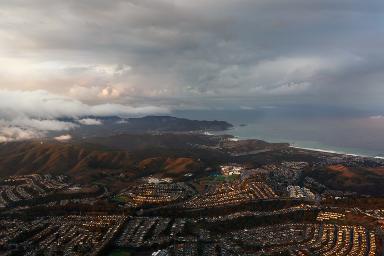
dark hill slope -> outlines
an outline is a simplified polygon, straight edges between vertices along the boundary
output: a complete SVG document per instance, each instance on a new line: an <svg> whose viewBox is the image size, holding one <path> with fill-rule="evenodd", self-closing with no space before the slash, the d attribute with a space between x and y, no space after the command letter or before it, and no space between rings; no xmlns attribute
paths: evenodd
<svg viewBox="0 0 384 256"><path fill-rule="evenodd" d="M337 190L344 190L351 191L363 194L376 195L383 195L384 193L383 189L384 185L384 168L351 167L345 166L340 164L338 165L332 165L320 168L314 171L308 173L308 176L314 178L321 183L332 189Z"/></svg>
<svg viewBox="0 0 384 256"><path fill-rule="evenodd" d="M94 137L85 139L84 141L89 143L106 146L106 147L130 151L158 148L169 149L186 149L190 150L193 148L204 146L216 146L220 141L222 137L214 136L208 136L200 134L183 134L165 133L163 134L123 134L106 137Z"/></svg>
<svg viewBox="0 0 384 256"><path fill-rule="evenodd" d="M235 161L234 156L231 156L231 152L246 151L268 147L273 147L273 144L256 141L251 143L246 141L245 149L242 142L239 149L232 143L228 149L217 147L227 140L228 136L208 136L200 134L170 134L124 134L107 137L95 137L65 142L58 142L54 140L14 142L0 144L0 177L12 175L36 173L66 174L80 181L88 182L92 181L109 180L115 175L117 180L119 176L130 180L149 175L181 177L186 173L193 172L197 174L203 171L208 167L214 167L221 163Z"/></svg>
<svg viewBox="0 0 384 256"><path fill-rule="evenodd" d="M132 179L148 175L156 174L162 176L175 176L204 169L207 163L200 160L200 156L203 156L210 161L219 161L223 155L215 151L185 146L183 149L167 145L158 140L148 141L144 139L147 137L139 137L131 143L130 136L124 138L117 140L128 147L127 148L114 146L114 143L105 143L109 140L104 138L105 145L95 144L87 141L67 142L59 142L47 140L42 143L38 141L12 142L13 143L0 144L0 177L5 177L11 175L17 175L35 173L48 174L65 174L70 176L79 181L89 182L124 174L125 178ZM138 143L143 139L145 143Z"/></svg>
<svg viewBox="0 0 384 256"><path fill-rule="evenodd" d="M39 173L62 174L72 174L90 169L111 168L122 168L128 166L132 163L128 153L123 151L115 151L99 146L88 144L61 143L50 141L42 143L34 141L27 141L25 142L15 142L0 145L0 176L31 173L35 172Z"/></svg>

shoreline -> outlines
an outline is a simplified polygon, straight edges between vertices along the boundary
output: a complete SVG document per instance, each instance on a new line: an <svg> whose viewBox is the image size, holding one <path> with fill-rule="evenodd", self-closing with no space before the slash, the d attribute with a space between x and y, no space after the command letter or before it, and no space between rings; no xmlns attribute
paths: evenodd
<svg viewBox="0 0 384 256"><path fill-rule="evenodd" d="M311 151L327 153L334 154L350 156L360 157L367 158L384 159L384 157L377 156L373 156L360 154L349 153L340 151L330 150L315 148L304 147L294 146L288 146L291 148L306 150Z"/></svg>
<svg viewBox="0 0 384 256"><path fill-rule="evenodd" d="M290 144L290 148L300 149L305 150L333 154L349 156L352 156L366 158L380 159L384 159L384 156L380 156L376 155L376 156L364 154L349 153L344 151L340 151L328 149L316 148L301 146L297 146L293 144L295 143L290 142L286 142ZM234 139L242 140L253 139L263 140L269 143L275 143L268 140L252 137L242 137L232 134L228 134L232 136L233 136Z"/></svg>

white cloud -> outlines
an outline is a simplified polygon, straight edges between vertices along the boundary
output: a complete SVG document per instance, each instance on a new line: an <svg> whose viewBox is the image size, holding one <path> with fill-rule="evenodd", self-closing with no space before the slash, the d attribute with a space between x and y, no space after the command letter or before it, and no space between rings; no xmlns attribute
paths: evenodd
<svg viewBox="0 0 384 256"><path fill-rule="evenodd" d="M18 127L0 127L0 143L7 142L15 140L26 140L31 139L42 136L43 135L39 132L35 130L31 129L25 129Z"/></svg>
<svg viewBox="0 0 384 256"><path fill-rule="evenodd" d="M119 120L115 123L118 124L126 124L129 122L127 120L123 119Z"/></svg>
<svg viewBox="0 0 384 256"><path fill-rule="evenodd" d="M104 88L99 92L98 96L104 98L115 98L119 97L121 93L120 92L119 90L113 87L109 86L108 86Z"/></svg>
<svg viewBox="0 0 384 256"><path fill-rule="evenodd" d="M382 115L376 115L374 116L370 116L371 119L378 120L384 119L384 116Z"/></svg>
<svg viewBox="0 0 384 256"><path fill-rule="evenodd" d="M240 106L240 109L245 110L254 110L254 107L248 106Z"/></svg>
<svg viewBox="0 0 384 256"><path fill-rule="evenodd" d="M52 119L64 117L77 117L89 115L102 116L117 115L122 116L143 115L151 113L165 113L169 111L169 109L165 107L153 106L143 105L145 106L132 106L108 103L109 104L88 105L72 98L56 94L53 94L43 90L31 91L23 91L19 90L15 91L7 90L0 90L0 117L13 120L16 118L24 117L36 119Z"/></svg>
<svg viewBox="0 0 384 256"><path fill-rule="evenodd" d="M18 90L14 91L8 90L0 90L0 142L23 139L27 139L44 136L48 131L66 131L77 128L78 124L72 122L59 120L62 118L69 118L80 119L77 123L85 125L102 125L101 120L89 118L82 119L81 116L93 116L97 117L108 116L117 116L126 117L169 112L168 108L155 106L130 106L119 104L109 104L89 105L77 100L68 97L47 92L42 90L34 91L24 91Z"/></svg>
<svg viewBox="0 0 384 256"><path fill-rule="evenodd" d="M1 124L5 125L9 125L21 127L30 128L42 131L57 131L70 130L79 126L71 122L60 121L56 120L42 120L38 119L20 118L15 118L15 119L8 121L3 121L3 123L0 119L0 126Z"/></svg>
<svg viewBox="0 0 384 256"><path fill-rule="evenodd" d="M53 138L56 140L59 141L67 141L73 138L72 137L72 136L68 134L64 134L66 135L61 135Z"/></svg>
<svg viewBox="0 0 384 256"><path fill-rule="evenodd" d="M79 123L83 125L101 125L104 123L101 120L89 118L83 118L85 119L81 119L77 121Z"/></svg>

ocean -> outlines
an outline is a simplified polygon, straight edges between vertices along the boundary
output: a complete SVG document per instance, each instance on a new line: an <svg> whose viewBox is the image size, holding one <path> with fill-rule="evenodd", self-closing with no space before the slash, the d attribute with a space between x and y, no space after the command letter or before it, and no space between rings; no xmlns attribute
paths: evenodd
<svg viewBox="0 0 384 256"><path fill-rule="evenodd" d="M374 113L360 112L350 112L343 110L300 108L290 108L264 107L260 109L228 110L210 110L178 111L174 113L175 116L201 120L223 120L232 123L235 127L223 133L231 134L241 139L259 139L271 142L287 142L296 147L350 154L374 157L384 157L384 117Z"/></svg>

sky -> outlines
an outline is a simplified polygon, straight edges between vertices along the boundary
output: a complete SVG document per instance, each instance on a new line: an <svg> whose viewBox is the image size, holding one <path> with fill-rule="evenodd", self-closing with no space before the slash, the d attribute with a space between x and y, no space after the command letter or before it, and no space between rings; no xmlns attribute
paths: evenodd
<svg viewBox="0 0 384 256"><path fill-rule="evenodd" d="M167 114L179 109L249 109L279 105L292 105L331 106L336 109L371 109L384 114L384 50L384 1L380 0L236 0L120 0L0 0L0 141L34 137L47 131L72 129L78 123L67 123L57 119L65 116L78 117L81 125L83 116Z"/></svg>

